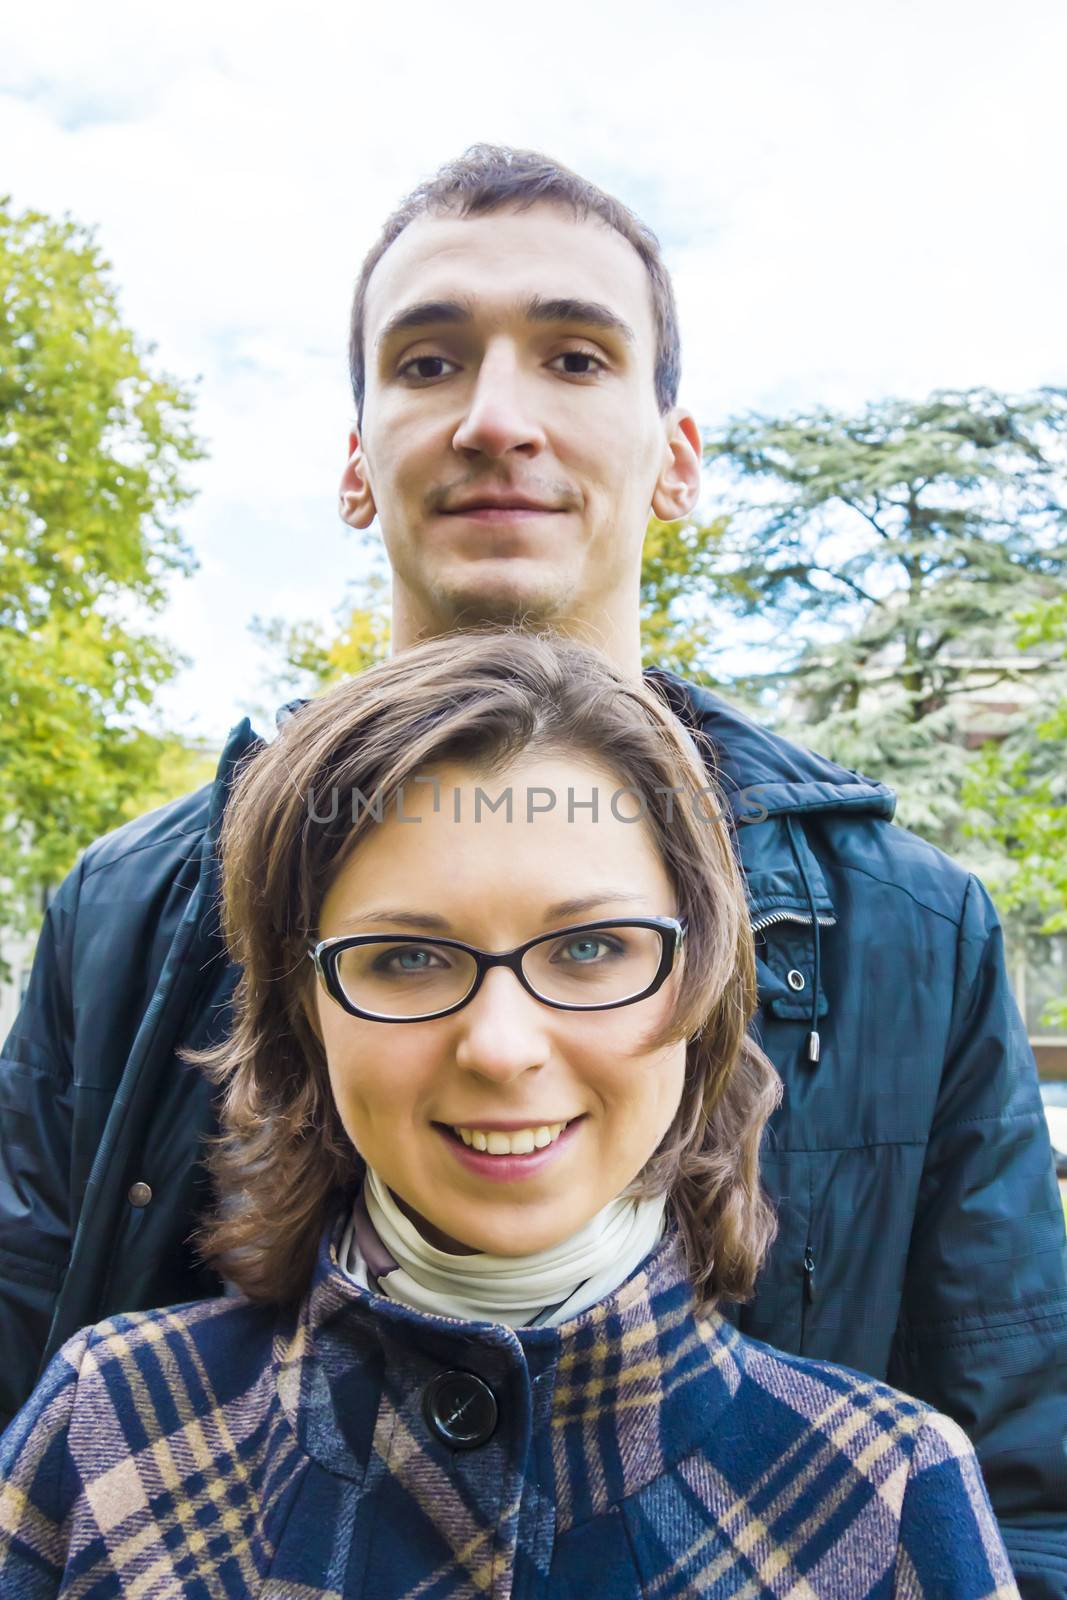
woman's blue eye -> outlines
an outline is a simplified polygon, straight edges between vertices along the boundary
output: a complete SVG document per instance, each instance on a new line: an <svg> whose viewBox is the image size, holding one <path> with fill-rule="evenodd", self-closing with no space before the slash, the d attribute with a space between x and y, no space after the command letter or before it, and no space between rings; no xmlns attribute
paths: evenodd
<svg viewBox="0 0 1067 1600"><path fill-rule="evenodd" d="M620 955L622 951L619 945L600 936L586 936L566 941L560 948L565 958L573 960L578 964L591 964L590 955L594 960L602 958L597 953L603 951L610 957ZM576 951L584 951L584 955L574 956L568 953Z"/></svg>
<svg viewBox="0 0 1067 1600"><path fill-rule="evenodd" d="M374 962L375 968L382 971L408 973L425 971L432 960L436 959L434 952L418 947L396 949L380 954Z"/></svg>

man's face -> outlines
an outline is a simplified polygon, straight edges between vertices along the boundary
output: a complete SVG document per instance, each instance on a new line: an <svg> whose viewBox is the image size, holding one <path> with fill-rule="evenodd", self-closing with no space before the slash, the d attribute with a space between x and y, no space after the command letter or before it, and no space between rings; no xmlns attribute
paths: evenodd
<svg viewBox="0 0 1067 1600"><path fill-rule="evenodd" d="M354 434L342 491L343 515L363 528L378 514L395 579L394 600L413 634L476 623L590 621L595 627L620 608L636 617L642 540L651 509L668 518L690 510L699 476L699 436L686 412L659 413L654 392L655 333L649 281L644 265L628 242L597 218L579 222L557 205L540 203L523 212L504 211L477 218L424 217L409 225L378 263L368 285L365 327L366 386L362 438ZM492 497L533 501L535 509L459 509L461 503ZM390 325L415 306L432 308L401 328Z"/></svg>

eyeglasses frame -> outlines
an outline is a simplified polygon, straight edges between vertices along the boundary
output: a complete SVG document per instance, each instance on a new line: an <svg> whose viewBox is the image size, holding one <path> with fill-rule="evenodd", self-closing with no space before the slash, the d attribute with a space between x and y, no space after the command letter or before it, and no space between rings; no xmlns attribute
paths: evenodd
<svg viewBox="0 0 1067 1600"><path fill-rule="evenodd" d="M453 1014L473 1000L491 967L508 967L531 997L556 1010L588 1012L619 1008L651 997L661 988L674 967L687 933L687 918L661 917L657 918L615 918L583 923L540 935L507 952L492 954L455 939L427 935L375 933L332 937L308 947L307 955L314 963L318 978L326 993L349 1014L370 1021L401 1024L432 1020ZM635 995L599 1005L576 1005L546 999L533 988L522 970L522 958L534 946L567 935L620 926L652 928L661 935L662 952L659 967L650 985ZM476 968L473 984L460 1001L442 1010L412 1017L390 1017L360 1009L344 994L337 972L337 962L343 950L379 942L422 945L430 944L458 949L474 957Z"/></svg>

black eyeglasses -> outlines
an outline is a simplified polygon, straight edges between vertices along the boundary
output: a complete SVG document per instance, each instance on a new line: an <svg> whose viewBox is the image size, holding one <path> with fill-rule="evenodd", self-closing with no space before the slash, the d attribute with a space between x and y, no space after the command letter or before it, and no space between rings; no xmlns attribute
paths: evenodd
<svg viewBox="0 0 1067 1600"><path fill-rule="evenodd" d="M493 954L453 939L429 939L416 935L367 934L326 939L307 950L326 993L349 1014L369 1020L398 1023L426 1020L452 1013L473 999L491 967L507 966L534 998L556 1009L579 1011L610 1009L640 1001L656 993L671 972L685 939L686 919L664 918L621 918L576 925L537 937L511 951Z"/></svg>

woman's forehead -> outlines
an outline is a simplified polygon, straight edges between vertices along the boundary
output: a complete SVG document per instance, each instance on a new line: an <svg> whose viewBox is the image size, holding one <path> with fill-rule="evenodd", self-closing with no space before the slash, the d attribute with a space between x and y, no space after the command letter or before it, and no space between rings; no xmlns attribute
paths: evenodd
<svg viewBox="0 0 1067 1600"><path fill-rule="evenodd" d="M369 823L332 882L323 907L324 918L349 923L393 910L396 924L418 915L426 931L448 932L443 923L551 925L606 916L664 914L670 885L638 796L607 771L562 758L523 763L489 780L459 766L438 768L410 800Z"/></svg>

